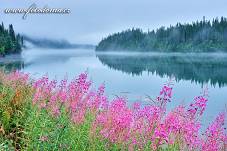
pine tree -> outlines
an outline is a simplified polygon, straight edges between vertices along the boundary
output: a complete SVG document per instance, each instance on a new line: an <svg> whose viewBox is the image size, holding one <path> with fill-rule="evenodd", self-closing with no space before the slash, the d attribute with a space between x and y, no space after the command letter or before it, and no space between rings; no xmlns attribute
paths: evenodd
<svg viewBox="0 0 227 151"><path fill-rule="evenodd" d="M16 35L12 24L10 24L8 29L5 29L3 22L2 22L0 26L0 55L3 55L11 53L17 53L21 51L21 48L23 44L23 40L21 36L18 34Z"/></svg>
<svg viewBox="0 0 227 151"><path fill-rule="evenodd" d="M14 33L13 25L11 23L9 26L9 34L13 42L17 41L16 40L15 31Z"/></svg>

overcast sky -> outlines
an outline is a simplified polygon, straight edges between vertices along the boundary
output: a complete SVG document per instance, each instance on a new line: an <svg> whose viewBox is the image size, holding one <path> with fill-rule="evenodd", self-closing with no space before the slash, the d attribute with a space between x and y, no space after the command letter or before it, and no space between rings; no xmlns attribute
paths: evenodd
<svg viewBox="0 0 227 151"><path fill-rule="evenodd" d="M23 33L31 36L60 39L65 39L72 42L79 43L97 44L101 39L111 33L120 31L134 27L138 27L147 31L149 29L156 29L156 27L174 25L178 22L191 22L197 20L201 20L204 15L208 19L223 16L227 17L227 0L152 0L64 0L0 0L0 21L2 21L6 24L12 23L17 32ZM27 20L23 20L21 14L4 14L4 8L27 8L35 2L40 9L47 5L50 8L69 8L72 12L67 15L36 15L38 14L28 15Z"/></svg>

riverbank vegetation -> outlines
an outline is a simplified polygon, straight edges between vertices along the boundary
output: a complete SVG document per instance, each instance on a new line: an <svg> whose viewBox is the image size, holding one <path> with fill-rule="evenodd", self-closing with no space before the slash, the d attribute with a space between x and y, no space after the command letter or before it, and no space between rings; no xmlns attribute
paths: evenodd
<svg viewBox="0 0 227 151"><path fill-rule="evenodd" d="M227 19L223 17L220 19L216 18L211 21L206 20L205 17L202 21L198 21L191 23L186 23L184 24L178 23L174 26L167 27L160 27L159 29L146 32L144 32L140 29L135 29L135 28L124 31L110 35L101 41L96 48L97 51L144 51L173 52L207 52L222 51L227 52Z"/></svg>
<svg viewBox="0 0 227 151"><path fill-rule="evenodd" d="M19 35L21 34L16 34L13 28L13 26L14 25L10 24L8 29L6 28L5 27L3 23L0 26L0 56L3 56L7 54L18 53L22 52L21 51L21 49L23 45L23 37Z"/></svg>
<svg viewBox="0 0 227 151"><path fill-rule="evenodd" d="M131 106L127 105L127 99L123 97L117 97L111 101L105 94L105 85L103 84L96 90L88 78L87 73L80 74L79 77L71 81L64 79L60 81L51 80L46 76L36 80L32 79L28 74L16 71L10 73L0 72L0 150L32 150L35 148L37 150L127 150L131 151L136 150L157 150L161 151L190 150L219 151L226 150L227 140L227 135L224 127L226 112L221 112L208 127L205 132L201 131L201 124L200 119L204 112L208 100L207 91L194 98L189 106L180 105L168 113L165 106L172 101L173 89L172 83L165 84L156 98L152 99L149 105L143 106L139 103L135 103Z"/></svg>

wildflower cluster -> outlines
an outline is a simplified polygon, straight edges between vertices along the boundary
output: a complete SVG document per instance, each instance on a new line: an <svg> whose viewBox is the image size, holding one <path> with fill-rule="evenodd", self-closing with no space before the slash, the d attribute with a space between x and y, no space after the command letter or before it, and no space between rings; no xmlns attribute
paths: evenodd
<svg viewBox="0 0 227 151"><path fill-rule="evenodd" d="M101 85L97 91L91 89L91 81L87 80L87 73L83 73L79 75L79 78L73 80L69 83L67 83L67 79L62 80L58 86L57 80L50 80L45 76L35 82L34 82L33 86L35 90L33 101L33 105L34 104L38 105L40 109L45 109L49 111L54 117L59 117L62 110L66 111L70 117L71 120L76 124L81 124L84 122L86 114L91 111L94 114L106 104L107 99L104 95L104 85Z"/></svg>
<svg viewBox="0 0 227 151"><path fill-rule="evenodd" d="M200 120L206 108L208 97L206 93L196 97L189 106L179 105L168 113L166 109L167 103L171 102L173 91L172 85L168 84L164 85L160 92L159 96L154 99L152 104L144 106L136 102L131 106L127 106L127 99L123 97L119 97L109 100L105 94L105 85L103 84L96 90L92 87L92 83L88 78L87 73L82 73L76 78L69 82L65 79L59 82L55 80L51 80L45 76L33 82L31 88L33 93L31 102L33 108L38 108L38 111L44 111L57 121L64 121L66 115L69 121L61 124L70 124L75 125L75 129L71 128L64 132L64 128L68 125L59 126L55 121L52 127L56 129L61 129L60 133L65 133L68 131L72 134L77 135L82 134L87 142L81 142L77 140L70 140L65 143L74 142L81 143L83 147L92 150L99 148L101 144L94 146L94 140L98 140L104 144L104 148L108 148L115 147L115 149L132 150L160 150L164 149L175 150L194 150L217 151L226 149L227 137L224 125L226 112L222 112L208 128L203 134L201 131L201 124ZM18 72L6 75L0 73L0 79L2 83L12 83L13 88L16 80L21 85L29 83L29 75ZM44 133L45 127L41 124L40 128L43 135L37 135L41 137L33 137L42 143L52 143L48 136L54 132L49 130ZM67 146L71 144L64 144L62 141L58 147ZM31 117L36 118L39 113L36 113ZM58 143L61 136L58 135L56 143ZM35 125L30 129L32 130L39 126ZM82 127L81 131L76 130ZM46 117L41 116L43 120ZM37 119L31 119L35 121ZM46 124L48 125L48 119Z"/></svg>

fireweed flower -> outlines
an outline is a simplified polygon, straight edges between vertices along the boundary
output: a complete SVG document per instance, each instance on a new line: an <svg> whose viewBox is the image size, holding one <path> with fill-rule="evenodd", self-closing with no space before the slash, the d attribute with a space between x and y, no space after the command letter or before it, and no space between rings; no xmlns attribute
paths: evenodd
<svg viewBox="0 0 227 151"><path fill-rule="evenodd" d="M59 87L58 85L59 91L58 90L57 95L59 99L62 103L66 102L66 101L68 98L67 83L67 79L63 79L65 80L61 80Z"/></svg>
<svg viewBox="0 0 227 151"><path fill-rule="evenodd" d="M95 137L107 140L108 143L112 144L116 143L131 150L137 149L142 150L150 143L150 148L154 150L160 149L164 146L170 146L176 144L180 147L181 150L195 150L214 151L225 150L227 142L227 136L224 128L225 112L221 113L210 126L209 126L204 135L200 135L201 124L198 118L202 116L206 108L206 104L208 100L207 95L203 95L196 97L188 107L180 105L171 111L166 113L166 104L172 99L172 87L169 85L165 85L161 90L159 95L156 99L154 104L143 106L139 103L134 103L132 107L127 106L127 99L122 97L116 98L109 102L108 98L105 94L105 85L103 84L96 90L91 88L91 82L87 77L87 73L82 73L75 79L68 83L66 79L60 81L60 85L56 80L51 80L46 76L43 77L33 82L34 95L33 98L33 104L38 106L41 109L46 110L54 117L58 119L61 115L62 106L74 124L83 124L86 120L86 114L89 113L94 117L90 132L92 137ZM9 74L8 76L0 75L0 79L4 82L10 84L14 87L18 84L29 83L29 75L18 71ZM41 141L48 141L45 136L40 138Z"/></svg>
<svg viewBox="0 0 227 151"><path fill-rule="evenodd" d="M126 105L125 99L123 98L118 98L114 100L113 100L109 107L110 108L106 111L105 111L98 115L96 121L100 127L102 127L100 134L105 138L110 140L111 142L116 143L125 142L129 139L130 135L130 127L133 119L132 112Z"/></svg>
<svg viewBox="0 0 227 151"><path fill-rule="evenodd" d="M164 99L170 99L172 96L172 88L168 86L164 86L160 92L160 95L163 96Z"/></svg>
<svg viewBox="0 0 227 151"><path fill-rule="evenodd" d="M14 71L8 74L7 76L3 76L2 82L4 82L4 84L8 85L15 89L16 89L16 87L28 84L29 80L29 74L26 74L17 70L15 71Z"/></svg>
<svg viewBox="0 0 227 151"><path fill-rule="evenodd" d="M156 99L157 104L161 107L162 107L163 111L165 112L167 102L170 102L172 97L172 89L173 89L170 84L165 84L167 85L164 85L160 92L160 94Z"/></svg>
<svg viewBox="0 0 227 151"><path fill-rule="evenodd" d="M192 116L196 116L196 114L199 114L201 116L205 110L207 101L209 101L203 96L197 96L199 97L195 97L194 101L191 105L190 103L190 106L188 110L190 115Z"/></svg>
<svg viewBox="0 0 227 151"><path fill-rule="evenodd" d="M138 111L139 110L141 105L139 104L141 103L136 102L134 103L133 104L133 109L134 111Z"/></svg>
<svg viewBox="0 0 227 151"><path fill-rule="evenodd" d="M217 151L226 149L225 146L227 143L225 131L224 127L225 121L226 112L221 112L214 121L207 129L205 133L205 137L202 146L202 150L207 151Z"/></svg>

